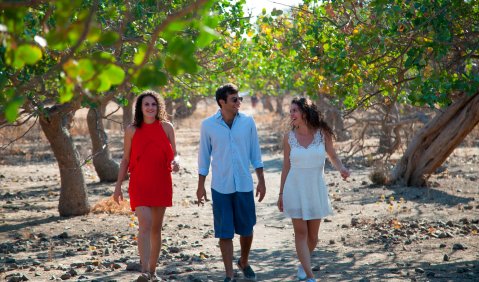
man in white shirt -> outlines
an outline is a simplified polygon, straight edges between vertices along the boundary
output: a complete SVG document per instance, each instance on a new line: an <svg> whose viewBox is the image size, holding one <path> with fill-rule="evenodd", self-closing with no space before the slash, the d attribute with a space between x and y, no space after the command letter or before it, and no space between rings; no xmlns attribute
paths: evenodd
<svg viewBox="0 0 479 282"><path fill-rule="evenodd" d="M265 195L266 190L263 172L263 166L255 122L252 117L239 112L242 98L238 96L238 88L234 85L229 83L218 88L216 92L216 100L220 108L217 113L202 122L198 160L199 168L199 176L197 193L198 205L203 204L206 199L205 179L209 172L210 163L212 170L212 193L215 237L218 238L226 273L225 282L233 281L233 238L235 233L240 235L241 256L237 262L237 266L243 273L245 279L256 280L256 275L249 264L248 260L253 238L253 228L256 223L256 217L253 190L253 179L250 172L250 164L254 167L258 180L256 195L261 203Z"/></svg>

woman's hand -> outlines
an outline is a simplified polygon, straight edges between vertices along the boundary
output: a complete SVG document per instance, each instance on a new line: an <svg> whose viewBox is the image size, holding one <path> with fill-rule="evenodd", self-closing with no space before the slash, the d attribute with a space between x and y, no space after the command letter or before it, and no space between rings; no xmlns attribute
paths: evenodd
<svg viewBox="0 0 479 282"><path fill-rule="evenodd" d="M113 196L114 201L118 204L120 204L120 201L123 201L123 194L121 189L121 185L117 186L116 185L115 190Z"/></svg>
<svg viewBox="0 0 479 282"><path fill-rule="evenodd" d="M277 204L278 208L280 212L283 212L283 194L279 194Z"/></svg>

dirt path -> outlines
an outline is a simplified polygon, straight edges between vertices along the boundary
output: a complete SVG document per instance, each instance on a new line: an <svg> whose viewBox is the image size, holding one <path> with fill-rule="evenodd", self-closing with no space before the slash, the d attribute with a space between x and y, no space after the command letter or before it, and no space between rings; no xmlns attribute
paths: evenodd
<svg viewBox="0 0 479 282"><path fill-rule="evenodd" d="M432 177L437 187L429 189L396 187L390 188L372 186L368 178L371 168L352 165L351 181L341 181L338 173L327 168L326 175L336 214L323 222L320 231L320 242L312 257L317 276L322 281L479 281L479 193L477 181L479 158L479 148L470 148L465 151L458 150L448 164L448 171ZM17 282L23 275L31 281L69 280L82 281L134 281L139 273L126 270L128 264L138 261L135 237L136 232L135 219L130 215L91 214L72 218L60 218L57 212L59 175L54 159L19 163L15 165L0 165L0 279ZM183 169L174 176L174 207L168 209L164 227L163 246L158 272L165 281L222 281L224 275L219 249L213 235L211 202L201 208L194 204L197 180L196 157L198 142L198 123L194 120L184 124L176 131ZM297 263L291 223L276 208L282 157L280 152L269 150L278 146L271 135L274 129L271 123L265 122L258 116L268 192L263 202L257 204L258 220L250 263L257 272L259 281L294 281ZM114 185L99 183L92 166L85 166L90 203L95 203L111 194ZM118 159L121 155L121 136L112 136L113 155ZM235 240L235 257L239 246Z"/></svg>

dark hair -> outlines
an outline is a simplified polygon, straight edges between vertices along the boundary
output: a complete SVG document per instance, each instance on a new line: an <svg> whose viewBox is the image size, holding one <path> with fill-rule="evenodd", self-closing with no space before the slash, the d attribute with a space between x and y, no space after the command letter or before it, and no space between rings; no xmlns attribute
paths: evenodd
<svg viewBox="0 0 479 282"><path fill-rule="evenodd" d="M221 107L219 100L224 100L226 103L228 95L232 94L236 94L239 92L237 86L231 83L226 83L228 84L223 85L216 90L216 98L217 104Z"/></svg>
<svg viewBox="0 0 479 282"><path fill-rule="evenodd" d="M324 121L322 113L318 109L316 105L307 97L295 97L290 103L298 106L308 126L309 126L315 129L319 129L328 133L333 137L336 137L333 131L325 121Z"/></svg>
<svg viewBox="0 0 479 282"><path fill-rule="evenodd" d="M157 114L155 118L157 120L164 121L168 121L167 115L165 107L165 103L163 99L159 94L152 90L146 90L140 94L137 99L135 105L135 112L133 125L137 128L140 128L142 123L144 119L142 109L142 102L145 97L152 97L155 101L157 105Z"/></svg>

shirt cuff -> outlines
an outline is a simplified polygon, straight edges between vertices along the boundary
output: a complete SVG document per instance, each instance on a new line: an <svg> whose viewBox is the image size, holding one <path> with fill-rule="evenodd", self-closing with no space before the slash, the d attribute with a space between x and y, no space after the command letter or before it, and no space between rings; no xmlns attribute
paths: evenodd
<svg viewBox="0 0 479 282"><path fill-rule="evenodd" d="M199 168L198 172L200 175L207 176L209 172L209 171L210 170L206 169Z"/></svg>
<svg viewBox="0 0 479 282"><path fill-rule="evenodd" d="M263 162L260 161L258 162L253 163L254 170L255 169L262 168L264 167Z"/></svg>

